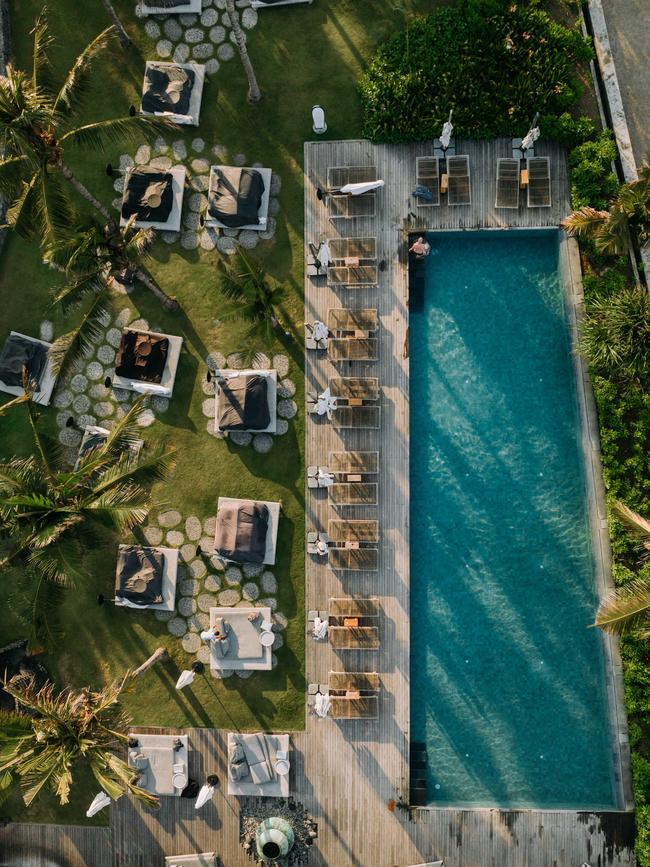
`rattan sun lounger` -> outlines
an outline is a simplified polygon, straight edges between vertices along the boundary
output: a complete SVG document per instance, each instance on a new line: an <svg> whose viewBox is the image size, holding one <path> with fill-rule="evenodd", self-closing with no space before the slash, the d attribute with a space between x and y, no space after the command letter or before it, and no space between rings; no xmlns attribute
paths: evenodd
<svg viewBox="0 0 650 867"><path fill-rule="evenodd" d="M364 361L376 361L378 358L378 338L330 338L328 342L328 352L329 358L333 361L351 360Z"/></svg>
<svg viewBox="0 0 650 867"><path fill-rule="evenodd" d="M352 697L344 696L334 696L330 695L330 716L335 719L347 720L360 719L378 719L378 695Z"/></svg>
<svg viewBox="0 0 650 867"><path fill-rule="evenodd" d="M378 285L378 267L375 265L333 266L328 267L327 272L327 277L328 285L334 287L373 287Z"/></svg>
<svg viewBox="0 0 650 867"><path fill-rule="evenodd" d="M328 608L329 617L346 617L350 616L367 618L368 617L374 618L379 616L378 600L374 597L366 598L357 598L350 596L344 597L333 597L329 599Z"/></svg>
<svg viewBox="0 0 650 867"><path fill-rule="evenodd" d="M438 157L416 157L416 179L417 185L425 188L430 192L432 197L431 201L427 201L416 197L416 203L418 207L425 207L438 206L440 202Z"/></svg>
<svg viewBox="0 0 650 867"><path fill-rule="evenodd" d="M379 467L379 453L376 451L364 452L366 451L334 451L329 453L328 462L329 471L335 474L374 474L378 473Z"/></svg>
<svg viewBox="0 0 650 867"><path fill-rule="evenodd" d="M345 166L343 167L329 167L327 173L327 187L328 191L334 192L351 183L370 183L377 180L377 170L376 166Z"/></svg>
<svg viewBox="0 0 650 867"><path fill-rule="evenodd" d="M365 264L376 261L377 257L377 243L375 237L361 237L359 238L336 238L328 241L328 246L330 251L331 263L336 264L345 264L345 259L358 259Z"/></svg>
<svg viewBox="0 0 650 867"><path fill-rule="evenodd" d="M352 429L380 429L380 406L364 406L340 406L332 413L332 424L334 428L339 429L347 428Z"/></svg>
<svg viewBox="0 0 650 867"><path fill-rule="evenodd" d="M471 205L471 194L469 161L469 157L465 155L447 157L448 195L448 205L452 206L467 205Z"/></svg>
<svg viewBox="0 0 650 867"><path fill-rule="evenodd" d="M346 548L330 547L328 555L328 561L330 568L335 570L356 571L368 571L373 572L378 571L378 548Z"/></svg>
<svg viewBox="0 0 650 867"><path fill-rule="evenodd" d="M327 327L331 333L340 336L366 337L377 331L379 327L379 320L377 308L358 308L354 309L342 308L329 308L327 319Z"/></svg>
<svg viewBox="0 0 650 867"><path fill-rule="evenodd" d="M356 690L364 692L377 692L380 687L380 683L379 674L372 672L334 672L330 671L328 678L328 689L332 691L351 690Z"/></svg>
<svg viewBox="0 0 650 867"><path fill-rule="evenodd" d="M330 626L328 630L328 636L331 644L335 649L346 650L376 650L380 648L379 631L377 626L362 626L353 628L341 626Z"/></svg>
<svg viewBox="0 0 650 867"><path fill-rule="evenodd" d="M331 519L328 524L328 535L333 545L345 543L351 545L356 545L360 543L377 543L379 539L379 522L376 520L355 520Z"/></svg>
<svg viewBox="0 0 650 867"><path fill-rule="evenodd" d="M362 505L373 506L378 504L378 487L377 483L354 482L350 483L345 482L343 483L336 483L328 488L330 502L334 506L357 506Z"/></svg>
<svg viewBox="0 0 650 867"><path fill-rule="evenodd" d="M373 401L379 399L379 385L377 377L337 377L329 380L330 395L338 399L355 400L369 400Z"/></svg>
<svg viewBox="0 0 650 867"><path fill-rule="evenodd" d="M329 197L329 216L331 220L340 219L349 219L357 217L374 217L376 212L376 197L374 192L370 192L355 196L343 194L334 194Z"/></svg>
<svg viewBox="0 0 650 867"><path fill-rule="evenodd" d="M512 158L497 158L497 165L496 197L495 208L518 208L519 202L519 160Z"/></svg>
<svg viewBox="0 0 650 867"><path fill-rule="evenodd" d="M527 159L528 179L528 194L527 203L528 207L551 207L550 174L550 161L548 157L531 157Z"/></svg>

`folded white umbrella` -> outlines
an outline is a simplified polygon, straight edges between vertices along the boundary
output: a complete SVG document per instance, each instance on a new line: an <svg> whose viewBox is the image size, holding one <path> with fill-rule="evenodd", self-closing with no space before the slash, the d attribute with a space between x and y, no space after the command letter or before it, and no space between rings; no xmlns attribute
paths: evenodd
<svg viewBox="0 0 650 867"><path fill-rule="evenodd" d="M195 809L199 809L211 800L213 796L216 788L205 783L201 788L195 802Z"/></svg>
<svg viewBox="0 0 650 867"><path fill-rule="evenodd" d="M328 244L326 241L319 244L318 254L318 258L321 263L321 267L326 268L329 264L332 258L330 249Z"/></svg>
<svg viewBox="0 0 650 867"><path fill-rule="evenodd" d="M313 338L317 341L319 341L327 338L329 334L329 331L326 325L322 321L316 320L314 323L312 333Z"/></svg>
<svg viewBox="0 0 650 867"><path fill-rule="evenodd" d="M322 620L317 616L314 621L313 635L316 640L323 640L327 635L328 628L328 624L326 620Z"/></svg>
<svg viewBox="0 0 650 867"><path fill-rule="evenodd" d="M524 138L521 143L521 150L524 151L530 148L539 137L540 133L539 127L532 127L529 131Z"/></svg>
<svg viewBox="0 0 650 867"><path fill-rule="evenodd" d="M370 191L380 188L384 186L384 179L371 182L351 183L341 187L340 192L343 193L348 193L354 196L363 194Z"/></svg>
<svg viewBox="0 0 650 867"><path fill-rule="evenodd" d="M448 121L443 125L443 129L440 138L440 142L441 146L445 149L449 147L451 136L453 129L452 122Z"/></svg>
<svg viewBox="0 0 650 867"><path fill-rule="evenodd" d="M176 689L180 690L189 685L194 681L195 677L195 672L192 670L183 670L176 683Z"/></svg>
<svg viewBox="0 0 650 867"><path fill-rule="evenodd" d="M331 705L331 701L328 694L323 694L319 693L316 695L315 706L315 713L321 718L325 718L328 716Z"/></svg>
<svg viewBox="0 0 650 867"><path fill-rule="evenodd" d="M111 803L111 798L103 791L102 791L96 795L86 812L86 816L90 818Z"/></svg>

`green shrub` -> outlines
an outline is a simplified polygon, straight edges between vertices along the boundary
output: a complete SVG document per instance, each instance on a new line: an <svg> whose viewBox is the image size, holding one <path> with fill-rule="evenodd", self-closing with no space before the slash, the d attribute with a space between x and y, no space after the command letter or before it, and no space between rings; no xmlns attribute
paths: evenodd
<svg viewBox="0 0 650 867"><path fill-rule="evenodd" d="M611 169L611 164L618 154L611 130L604 130L593 140L584 142L573 149L568 160L571 170L571 197L572 207L576 210L585 206L593 207L600 210L605 209L618 190L619 184L617 177Z"/></svg>
<svg viewBox="0 0 650 867"><path fill-rule="evenodd" d="M583 285L586 299L598 297L607 297L624 289L628 281L626 269L625 268L626 262L625 259L622 267L616 264L598 275L592 274L585 274L583 277Z"/></svg>
<svg viewBox="0 0 650 867"><path fill-rule="evenodd" d="M426 16L414 18L405 30L393 36L378 49L360 83L361 98L364 110L364 135L374 141L393 142L430 139L439 134L451 108L456 132L464 137L485 138L525 133L533 114L538 109L542 115L560 116L574 105L582 90L575 69L577 63L592 57L590 45L577 30L561 26L533 4L526 6L501 0L474 0L454 6L443 7Z"/></svg>
<svg viewBox="0 0 650 867"><path fill-rule="evenodd" d="M560 115L542 115L539 122L545 137L555 140L569 149L574 149L577 145L596 137L596 126L589 116L582 116L575 118L568 112L564 112Z"/></svg>
<svg viewBox="0 0 650 867"><path fill-rule="evenodd" d="M631 757L633 780L634 797L637 807L643 805L650 803L650 762L639 753L633 753Z"/></svg>
<svg viewBox="0 0 650 867"><path fill-rule="evenodd" d="M646 806L636 808L636 820L637 836L635 849L638 867L650 867L650 807Z"/></svg>

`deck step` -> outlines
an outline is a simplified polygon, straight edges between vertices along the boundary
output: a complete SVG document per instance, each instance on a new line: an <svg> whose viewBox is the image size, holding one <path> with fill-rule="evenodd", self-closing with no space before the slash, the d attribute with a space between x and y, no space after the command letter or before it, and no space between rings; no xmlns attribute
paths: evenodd
<svg viewBox="0 0 650 867"><path fill-rule="evenodd" d="M409 796L409 803L413 806L426 806L429 802L427 780L427 775L428 761L426 744L423 742L411 742L409 752L410 785Z"/></svg>

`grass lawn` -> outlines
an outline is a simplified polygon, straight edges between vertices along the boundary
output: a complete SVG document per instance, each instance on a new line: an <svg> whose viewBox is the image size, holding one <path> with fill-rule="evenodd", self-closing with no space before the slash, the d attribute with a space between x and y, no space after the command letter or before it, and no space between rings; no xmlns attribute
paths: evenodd
<svg viewBox="0 0 650 867"><path fill-rule="evenodd" d="M111 595L118 538L108 533L98 549L87 553L88 581L59 595L47 615L59 634L56 643L45 651L45 664L60 685L98 685L141 663L157 646L166 646L170 660L147 673L124 702L137 725L296 729L304 726L304 511L302 331L303 225L302 174L303 141L312 137L310 111L316 101L325 106L331 139L359 136L360 116L355 81L377 43L403 25L406 14L432 9L432 0L318 0L312 5L261 11L258 25L249 34L249 49L265 98L257 108L245 102L246 82L237 56L223 65L205 85L200 128L168 133L167 140L204 138L207 154L214 144L224 145L231 158L238 153L272 168L282 179L277 233L272 241L262 241L254 252L270 274L290 289L284 312L293 337L267 351L286 353L292 361L289 376L299 386L295 399L301 411L266 456L207 436L202 409L206 354L217 349L225 355L239 348L240 326L218 324L222 303L215 275L216 254L157 243L150 268L162 287L179 298L183 311L167 315L145 289L114 298L116 313L127 305L166 332L183 335L185 343L171 407L143 434L149 442L167 441L178 448L178 463L173 482L156 488L154 514L169 507L203 519L215 514L218 495L283 501L276 566L278 608L289 620L276 669L245 679L198 678L189 690L175 691L176 676L192 659L154 616L95 604L98 592ZM56 276L41 264L38 246L10 236L0 258L0 342L12 328L36 336L42 319L53 319L57 336L65 324L47 308ZM133 12L135 0L115 2L135 43L127 54L116 44L97 66L85 113L88 121L126 114L131 103L138 104L145 59L154 57L153 46ZM66 71L78 53L107 24L100 0L87 0L80 15L77 0L59 0L50 7L51 28L57 44L52 56L56 72ZM16 820L78 822L97 785L80 777L74 801L62 809L46 797L27 811L15 797L2 809ZM103 167L130 149L125 145L110 153L69 154L70 165L93 192L108 203L116 196ZM11 5L15 64L30 67L30 28L41 7L39 0L12 0ZM0 450L3 457L30 452L30 436L20 410L0 421ZM0 588L0 630L4 643L24 635L26 629L12 609L13 586L22 576L7 575ZM44 410L44 423L56 432L56 408Z"/></svg>

